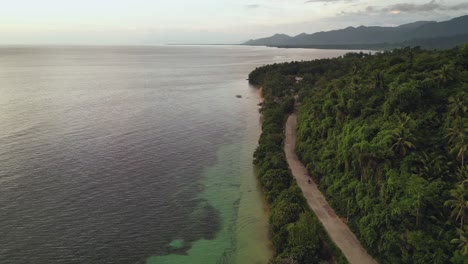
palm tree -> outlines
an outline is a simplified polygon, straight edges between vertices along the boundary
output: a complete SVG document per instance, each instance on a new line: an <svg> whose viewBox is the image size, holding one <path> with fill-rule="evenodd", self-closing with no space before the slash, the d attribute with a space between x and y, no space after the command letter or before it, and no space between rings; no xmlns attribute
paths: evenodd
<svg viewBox="0 0 468 264"><path fill-rule="evenodd" d="M405 156L408 151L412 149L416 148L416 147L412 142L408 141L408 139L403 136L399 134L396 134L397 136L396 142L392 145L391 149L396 152L398 152L401 156Z"/></svg>
<svg viewBox="0 0 468 264"><path fill-rule="evenodd" d="M399 120L399 128L403 129L407 129L411 121L411 117L407 114L405 113L401 113L398 118Z"/></svg>
<svg viewBox="0 0 468 264"><path fill-rule="evenodd" d="M456 188L451 190L450 193L453 199L449 200L448 200L443 204L453 209L451 215L453 217L455 217L456 221L460 221L460 225L462 228L466 221L466 217L468 214L468 201L466 201L468 196L468 191L466 188L464 183L460 183L462 184L457 184Z"/></svg>
<svg viewBox="0 0 468 264"><path fill-rule="evenodd" d="M464 123L458 122L462 124L458 125L456 125L452 128L449 128L446 136L449 140L448 139L448 143L452 143L456 142L461 141L464 139L466 134L468 134L468 128L465 128L463 124Z"/></svg>
<svg viewBox="0 0 468 264"><path fill-rule="evenodd" d="M457 159L461 161L461 166L463 169L464 165L464 162L465 154L468 150L468 143L466 143L464 139L463 140L457 141L452 147L450 151L451 153L455 155Z"/></svg>
<svg viewBox="0 0 468 264"><path fill-rule="evenodd" d="M444 84L449 82L455 79L455 75L454 66L451 64L445 64L447 65L443 65L438 71L438 78L440 83Z"/></svg>
<svg viewBox="0 0 468 264"><path fill-rule="evenodd" d="M391 150L395 152L400 154L401 156L405 156L408 151L417 147L411 142L409 138L410 138L409 133L410 135L409 129L407 129L403 127L405 125L401 125L393 134L393 137L394 143L391 147Z"/></svg>
<svg viewBox="0 0 468 264"><path fill-rule="evenodd" d="M449 104L448 107L449 115L454 117L455 118L461 118L465 116L465 115L468 111L467 98L466 100L467 96L464 91L454 96L450 96L448 99Z"/></svg>
<svg viewBox="0 0 468 264"><path fill-rule="evenodd" d="M438 178L443 178L447 175L449 175L449 171L446 159L444 155L439 155L435 153L428 154L424 151L417 155L418 166L415 169L415 173L427 180L434 180Z"/></svg>
<svg viewBox="0 0 468 264"><path fill-rule="evenodd" d="M450 145L450 153L456 156L457 159L461 161L461 166L463 169L464 165L465 154L468 149L467 137L468 133L468 128L466 123L466 119L457 118L454 123L454 128L449 128L446 137L448 137L448 143L452 144ZM460 117L456 111L455 113Z"/></svg>
<svg viewBox="0 0 468 264"><path fill-rule="evenodd" d="M455 174L457 181L462 184L468 184L468 166L466 165L463 167L458 168Z"/></svg>
<svg viewBox="0 0 468 264"><path fill-rule="evenodd" d="M451 243L456 244L458 244L458 248L460 249L460 254L463 256L468 256L468 225L466 225L461 228L456 230L459 236L459 238L451 239Z"/></svg>
<svg viewBox="0 0 468 264"><path fill-rule="evenodd" d="M409 127L410 125L411 120L410 116L409 116L404 113L402 113L399 119L399 124L394 133L393 134L393 140L394 144L392 145L391 150L398 153L403 156L405 156L408 151L412 149L415 149L416 147L411 141L411 132Z"/></svg>

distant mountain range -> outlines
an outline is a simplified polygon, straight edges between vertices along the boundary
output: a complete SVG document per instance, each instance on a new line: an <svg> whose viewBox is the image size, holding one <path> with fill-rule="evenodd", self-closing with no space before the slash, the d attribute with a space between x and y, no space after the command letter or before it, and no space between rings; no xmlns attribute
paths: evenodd
<svg viewBox="0 0 468 264"><path fill-rule="evenodd" d="M419 46L431 48L446 48L462 44L468 42L468 15L441 22L429 21L420 21L402 25L395 27L362 26L358 27L348 27L344 29L309 34L303 33L293 37L283 34L277 34L270 37L246 41L243 45L254 45L284 47L300 47L323 48L370 48L374 47L389 48L393 48L403 46Z"/></svg>

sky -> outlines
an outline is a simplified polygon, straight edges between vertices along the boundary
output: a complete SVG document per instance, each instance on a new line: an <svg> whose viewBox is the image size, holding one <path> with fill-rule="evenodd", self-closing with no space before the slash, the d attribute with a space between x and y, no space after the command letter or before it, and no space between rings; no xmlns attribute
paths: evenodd
<svg viewBox="0 0 468 264"><path fill-rule="evenodd" d="M240 43L250 39L264 37L279 33L293 35L344 28L350 26L394 26L421 20L430 20L441 21L468 14L468 1L455 0L323 0L164 0L1 0L0 15L0 44L27 44L126 45L191 44L228 44Z"/></svg>

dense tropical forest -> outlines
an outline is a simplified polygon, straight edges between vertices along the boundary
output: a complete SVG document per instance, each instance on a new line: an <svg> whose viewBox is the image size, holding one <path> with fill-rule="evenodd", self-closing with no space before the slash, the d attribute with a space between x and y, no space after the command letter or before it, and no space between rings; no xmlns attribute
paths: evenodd
<svg viewBox="0 0 468 264"><path fill-rule="evenodd" d="M262 109L264 119L259 146L254 156L259 168L259 180L271 205L270 229L276 256L271 263L314 263L334 257L341 261L345 261L329 240L314 215L308 209L287 167L282 147L285 118L294 109L294 96L299 95L297 153L337 213L346 221L369 252L381 263L468 263L468 129L468 46L444 51L428 51L417 48L408 48L376 53L351 53L339 58L269 65L255 69L248 78L253 85L262 86L265 99Z"/></svg>

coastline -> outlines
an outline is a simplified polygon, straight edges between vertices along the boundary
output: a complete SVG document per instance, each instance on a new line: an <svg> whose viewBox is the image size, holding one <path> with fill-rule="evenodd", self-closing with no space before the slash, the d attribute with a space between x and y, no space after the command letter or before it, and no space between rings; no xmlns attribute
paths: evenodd
<svg viewBox="0 0 468 264"><path fill-rule="evenodd" d="M258 144L258 139L261 133L261 116L257 111L252 112L249 106L246 110L250 112L246 117L247 132L243 141L241 152L241 164L246 164L241 169L240 186L241 198L239 204L237 243L237 252L235 262L239 264L250 263L266 264L272 257L274 252L269 235L269 226L268 222L269 212L269 207L265 199L260 185L257 179L257 174L256 169L252 161L252 156ZM252 88L252 92L248 99L251 103L248 104L255 107L258 103L263 102L263 98L256 88ZM261 208L261 212L257 211Z"/></svg>
<svg viewBox="0 0 468 264"><path fill-rule="evenodd" d="M255 168L252 162L252 155L256 148L261 131L260 114L253 109L258 109L258 104L261 99L256 89L252 88L242 99L236 99L242 104L239 121L243 127L240 139L224 145L217 151L215 164L205 168L200 185L203 190L198 198L205 201L218 211L221 228L213 239L202 239L194 242L185 256L177 255L155 256L147 260L147 264L162 264L197 263L201 264L208 263L225 263L240 264L249 263L266 264L274 256L268 232L268 207L265 201L255 173Z"/></svg>

